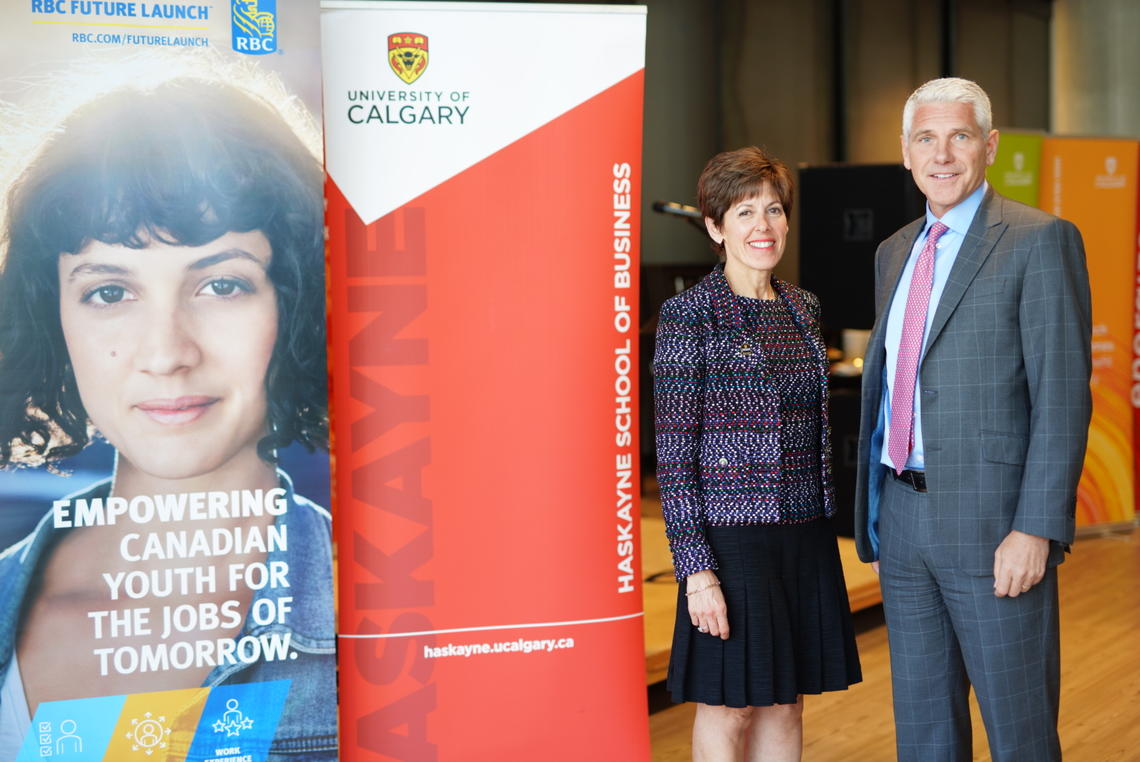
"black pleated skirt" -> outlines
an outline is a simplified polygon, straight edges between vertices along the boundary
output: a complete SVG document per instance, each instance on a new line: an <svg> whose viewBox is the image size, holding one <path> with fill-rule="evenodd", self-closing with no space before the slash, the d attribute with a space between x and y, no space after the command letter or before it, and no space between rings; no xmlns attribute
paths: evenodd
<svg viewBox="0 0 1140 762"><path fill-rule="evenodd" d="M678 605L667 684L673 700L737 707L795 703L799 695L844 689L862 679L844 578L832 524L823 519L801 524L710 527L705 532L719 562L718 576L726 601L730 633L728 641L697 631L688 615L684 581L679 586Z"/></svg>

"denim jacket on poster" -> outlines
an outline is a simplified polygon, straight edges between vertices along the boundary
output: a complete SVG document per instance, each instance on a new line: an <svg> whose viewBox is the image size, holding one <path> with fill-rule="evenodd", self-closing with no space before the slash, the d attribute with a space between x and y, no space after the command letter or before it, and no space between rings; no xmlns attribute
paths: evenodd
<svg viewBox="0 0 1140 762"><path fill-rule="evenodd" d="M255 591L253 601L292 596L292 608L285 623L256 625L248 615L237 637L262 635L275 632L290 633L290 650L297 652L297 659L215 666L202 686L285 680L292 680L268 759L280 762L325 762L337 760L336 646L332 570L331 523L329 512L294 492L290 477L278 470L281 487L286 490L287 510L276 518L277 526L288 525L288 548L270 551L266 562L283 561L288 564L288 588L265 587ZM54 545L68 529L54 529L50 510L31 534L0 554L0 682L7 675L18 636L21 613L29 586ZM73 495L69 499L88 499L110 495L109 478Z"/></svg>

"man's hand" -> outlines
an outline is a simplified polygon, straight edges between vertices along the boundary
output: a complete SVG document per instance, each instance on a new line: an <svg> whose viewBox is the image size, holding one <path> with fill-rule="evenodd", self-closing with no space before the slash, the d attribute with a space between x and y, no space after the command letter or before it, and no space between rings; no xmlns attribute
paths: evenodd
<svg viewBox="0 0 1140 762"><path fill-rule="evenodd" d="M1028 591L1044 577L1049 549L1049 540L1014 530L1002 541L995 553L994 574L995 579L994 592L997 597L1015 597Z"/></svg>

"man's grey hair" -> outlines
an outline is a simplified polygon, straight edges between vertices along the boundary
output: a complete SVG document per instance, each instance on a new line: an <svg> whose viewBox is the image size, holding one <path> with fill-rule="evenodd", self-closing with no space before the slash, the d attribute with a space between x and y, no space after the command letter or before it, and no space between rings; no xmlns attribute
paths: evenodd
<svg viewBox="0 0 1140 762"><path fill-rule="evenodd" d="M902 131L904 140L909 140L914 114L918 106L933 103L965 103L972 106L975 120L984 137L988 135L992 128L992 111L989 97L977 83L963 78L950 77L930 80L915 90L906 101L903 112Z"/></svg>

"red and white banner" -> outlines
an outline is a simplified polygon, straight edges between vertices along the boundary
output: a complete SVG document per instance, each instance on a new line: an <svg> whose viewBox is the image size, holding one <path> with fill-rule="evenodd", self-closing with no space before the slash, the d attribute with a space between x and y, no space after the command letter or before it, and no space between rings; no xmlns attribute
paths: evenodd
<svg viewBox="0 0 1140 762"><path fill-rule="evenodd" d="M619 6L326 2L322 17L332 313L330 334L338 553L342 760L649 759L640 572L637 434L637 305L645 8Z"/></svg>

